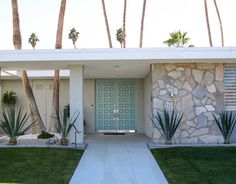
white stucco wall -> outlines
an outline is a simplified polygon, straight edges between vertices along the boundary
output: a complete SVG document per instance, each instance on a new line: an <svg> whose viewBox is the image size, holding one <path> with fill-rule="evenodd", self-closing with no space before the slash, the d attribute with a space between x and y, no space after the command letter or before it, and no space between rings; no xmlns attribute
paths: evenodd
<svg viewBox="0 0 236 184"><path fill-rule="evenodd" d="M48 131L50 127L50 118L52 99L52 91L53 85L52 87L53 80L49 79L32 79L34 80L30 80L30 84L31 84L36 101L37 104L39 109L40 114L47 129ZM16 93L17 97L17 107L23 106L25 111L25 112L29 112L28 106L21 80L2 80L1 86L1 92L2 94L7 91L13 91ZM62 110L69 102L69 85L68 80L65 79L61 79L60 84L60 109Z"/></svg>
<svg viewBox="0 0 236 184"><path fill-rule="evenodd" d="M85 133L95 133L95 80L93 79L88 79L84 81L84 110L85 128Z"/></svg>
<svg viewBox="0 0 236 184"><path fill-rule="evenodd" d="M144 80L142 79L138 79L137 84L137 99L136 103L137 109L137 133L144 133Z"/></svg>
<svg viewBox="0 0 236 184"><path fill-rule="evenodd" d="M150 73L145 77L144 82L144 121L145 126L144 131L145 129L145 134L150 137L154 136L153 135L153 126L151 121L150 118L152 115L152 110L151 93L151 75Z"/></svg>

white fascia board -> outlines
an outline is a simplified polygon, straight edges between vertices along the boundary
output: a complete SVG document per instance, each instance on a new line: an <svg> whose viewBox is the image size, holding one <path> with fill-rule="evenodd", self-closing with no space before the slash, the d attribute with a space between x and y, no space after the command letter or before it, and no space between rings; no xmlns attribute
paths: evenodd
<svg viewBox="0 0 236 184"><path fill-rule="evenodd" d="M30 62L45 61L57 62L60 61L74 61L78 62L89 61L116 61L149 60L208 60L217 59L232 60L236 59L236 47L224 47L200 48L194 47L196 48L146 48L138 49L134 48L116 49L78 49L68 50L64 49L50 50L18 50L0 51L0 62L25 62L32 61Z"/></svg>

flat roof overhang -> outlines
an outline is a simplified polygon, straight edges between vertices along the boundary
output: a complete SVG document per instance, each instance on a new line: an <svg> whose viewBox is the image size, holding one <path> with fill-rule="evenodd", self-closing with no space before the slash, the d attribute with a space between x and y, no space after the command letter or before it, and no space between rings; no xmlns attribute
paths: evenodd
<svg viewBox="0 0 236 184"><path fill-rule="evenodd" d="M112 78L116 77L121 78L143 78L150 70L150 65L156 63L236 63L236 47L210 47L203 48L195 47L193 48L127 48L123 49L119 48L105 49L76 49L30 50L12 50L0 51L0 67L6 70L19 70L23 69L28 70L41 70L64 69L68 69L72 65L84 65L85 78Z"/></svg>

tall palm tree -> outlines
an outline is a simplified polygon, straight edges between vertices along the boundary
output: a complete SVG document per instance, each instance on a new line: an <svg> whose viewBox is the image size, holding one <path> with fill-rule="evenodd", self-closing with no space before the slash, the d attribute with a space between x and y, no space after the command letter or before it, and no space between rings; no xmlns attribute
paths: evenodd
<svg viewBox="0 0 236 184"><path fill-rule="evenodd" d="M123 43L123 48L126 48L126 14L127 4L127 0L124 0L124 5L123 20L123 33L124 37L123 40L124 38Z"/></svg>
<svg viewBox="0 0 236 184"><path fill-rule="evenodd" d="M120 28L116 30L116 39L120 44L122 49L123 47L124 49L123 43L124 45L124 39L125 37L124 32L122 28Z"/></svg>
<svg viewBox="0 0 236 184"><path fill-rule="evenodd" d="M144 23L145 14L146 8L146 0L143 0L143 6L142 15L141 22L140 37L140 42L139 47L142 48L143 42L143 37Z"/></svg>
<svg viewBox="0 0 236 184"><path fill-rule="evenodd" d="M112 48L113 47L112 44L110 31L109 26L107 15L106 11L105 0L101 0L102 2L103 11L105 22L107 34L109 43L109 47Z"/></svg>
<svg viewBox="0 0 236 184"><path fill-rule="evenodd" d="M214 0L214 3L218 17L219 23L220 23L221 37L221 44L223 48L224 46L224 39L223 28L220 14L216 0Z"/></svg>
<svg viewBox="0 0 236 184"><path fill-rule="evenodd" d="M35 48L35 47L38 41L40 41L37 35L35 34L37 33L32 33L29 38L28 41L32 46L34 50Z"/></svg>
<svg viewBox="0 0 236 184"><path fill-rule="evenodd" d="M212 47L213 46L212 41L211 33L209 19L208 15L207 0L204 0L204 4L205 12L206 22L208 31L208 35L210 47Z"/></svg>
<svg viewBox="0 0 236 184"><path fill-rule="evenodd" d="M57 121L55 117L56 117L56 113L59 112L59 90L60 74L60 70L58 69L57 68L54 72L53 89L53 96L52 103L51 118L50 127L52 131L57 131L56 129ZM58 24L57 28L56 41L55 48L57 49L61 49L62 47L62 40L64 21L64 17L65 13L66 5L67 0L61 0L60 10L59 13Z"/></svg>
<svg viewBox="0 0 236 184"><path fill-rule="evenodd" d="M163 43L168 45L169 47L173 46L174 47L184 47L190 40L189 36L188 38L187 36L187 32L180 33L182 32L180 30L176 32L171 32L170 34L170 38L167 40L163 42ZM193 47L193 45L189 45L189 47Z"/></svg>
<svg viewBox="0 0 236 184"><path fill-rule="evenodd" d="M39 112L38 109L33 93L32 88L31 88L27 74L25 70L22 70L21 73L21 77L24 89L27 99L29 106L31 117L32 122L38 121L39 125L41 131L45 131L46 129L43 122ZM13 26L13 43L16 50L20 50L22 45L21 38L20 25L18 9L18 4L17 0L12 0L12 8Z"/></svg>
<svg viewBox="0 0 236 184"><path fill-rule="evenodd" d="M16 50L17 50L21 49L22 45L21 35L20 28L19 14L18 11L18 4L17 0L13 0L11 1L12 3L12 7L13 23L13 43Z"/></svg>
<svg viewBox="0 0 236 184"><path fill-rule="evenodd" d="M69 32L68 38L72 40L75 50L76 48L76 42L78 38L79 32L75 30L77 29L73 28L70 30L70 34Z"/></svg>
<svg viewBox="0 0 236 184"><path fill-rule="evenodd" d="M64 21L64 17L65 13L66 5L67 0L61 0L61 4L59 14L59 16L57 28L56 41L55 48L57 49L61 49L62 47L62 39L63 31Z"/></svg>

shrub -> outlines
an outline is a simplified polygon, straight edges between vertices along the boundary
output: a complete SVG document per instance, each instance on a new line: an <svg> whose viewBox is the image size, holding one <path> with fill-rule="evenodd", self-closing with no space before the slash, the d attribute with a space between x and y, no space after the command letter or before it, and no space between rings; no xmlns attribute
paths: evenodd
<svg viewBox="0 0 236 184"><path fill-rule="evenodd" d="M48 139L54 137L54 134L50 134L49 132L42 131L41 134L38 135L38 139Z"/></svg>
<svg viewBox="0 0 236 184"><path fill-rule="evenodd" d="M7 91L2 95L1 100L2 106L3 108L8 107L14 106L16 103L16 98L17 100L16 95L17 94L13 91Z"/></svg>

